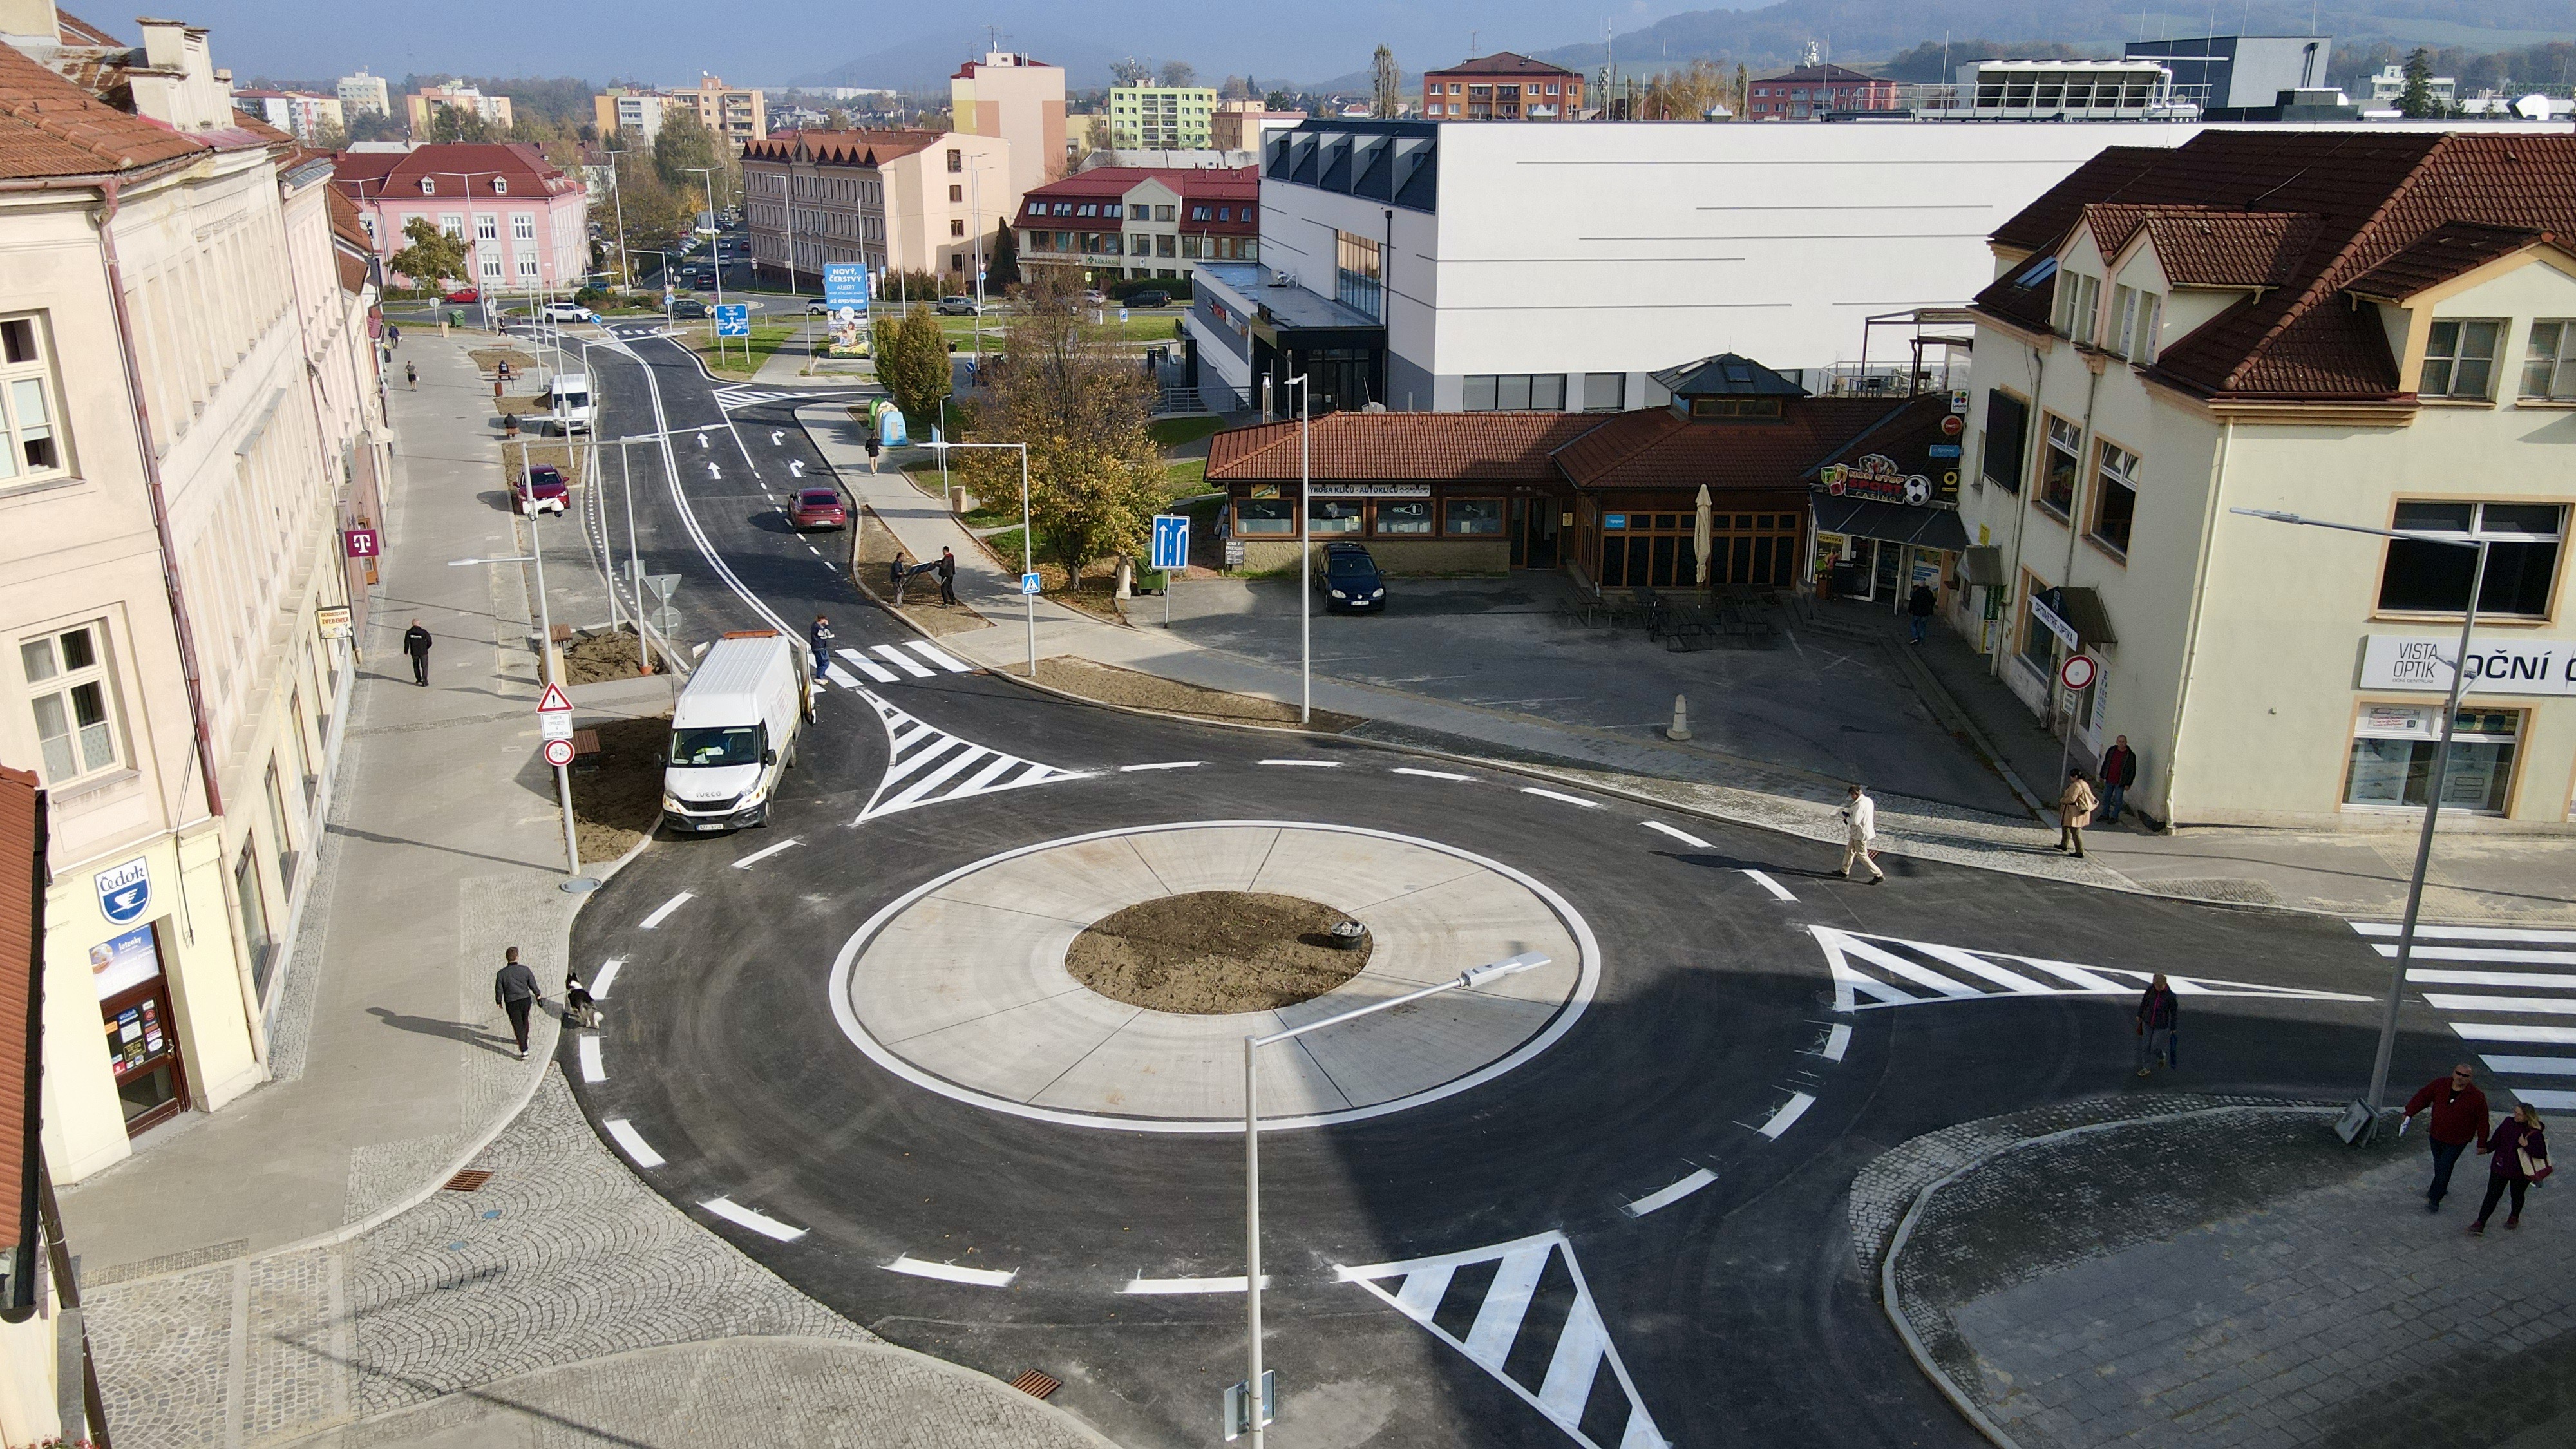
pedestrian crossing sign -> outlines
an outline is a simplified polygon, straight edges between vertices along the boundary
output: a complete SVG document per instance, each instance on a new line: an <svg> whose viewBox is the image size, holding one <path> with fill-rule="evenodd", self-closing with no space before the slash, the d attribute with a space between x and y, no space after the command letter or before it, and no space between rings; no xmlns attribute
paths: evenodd
<svg viewBox="0 0 2576 1449"><path fill-rule="evenodd" d="M1027 572L1020 577L1020 590L1024 595L1035 596L1042 592L1040 574L1035 572Z"/></svg>

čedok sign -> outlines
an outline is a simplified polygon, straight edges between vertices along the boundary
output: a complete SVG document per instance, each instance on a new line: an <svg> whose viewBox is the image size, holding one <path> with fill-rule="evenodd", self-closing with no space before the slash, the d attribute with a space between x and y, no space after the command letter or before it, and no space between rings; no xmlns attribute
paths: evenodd
<svg viewBox="0 0 2576 1449"><path fill-rule="evenodd" d="M2468 694L2576 695L2576 643L2540 641L2474 641L2468 657ZM2403 690L2448 691L2459 644L2455 636L2366 635L2359 687Z"/></svg>

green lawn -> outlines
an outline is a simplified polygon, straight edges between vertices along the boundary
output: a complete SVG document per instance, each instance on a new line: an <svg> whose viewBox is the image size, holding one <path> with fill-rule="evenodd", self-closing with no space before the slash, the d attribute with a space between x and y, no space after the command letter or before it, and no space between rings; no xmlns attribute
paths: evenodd
<svg viewBox="0 0 2576 1449"><path fill-rule="evenodd" d="M1210 436L1225 427L1222 417L1179 417L1160 419L1150 424L1150 431L1156 443L1167 450L1185 445Z"/></svg>
<svg viewBox="0 0 2576 1449"><path fill-rule="evenodd" d="M721 361L706 322L682 326L680 340L706 361L711 371L720 376L745 379L756 373L761 365L800 330L794 323L768 323L754 320L747 350L742 338L724 338Z"/></svg>
<svg viewBox="0 0 2576 1449"><path fill-rule="evenodd" d="M1206 459L1202 457L1167 461L1165 490L1167 497L1179 498L1205 491L1205 479Z"/></svg>

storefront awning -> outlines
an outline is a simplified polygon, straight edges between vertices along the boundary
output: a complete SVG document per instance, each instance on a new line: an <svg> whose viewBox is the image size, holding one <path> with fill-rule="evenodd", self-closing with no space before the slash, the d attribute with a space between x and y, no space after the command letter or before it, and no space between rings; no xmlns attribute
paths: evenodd
<svg viewBox="0 0 2576 1449"><path fill-rule="evenodd" d="M1821 496L1812 498L1817 532L1872 538L1934 550L1959 551L1970 547L1967 535L1957 511L1944 508L1927 508L1860 498Z"/></svg>
<svg viewBox="0 0 2576 1449"><path fill-rule="evenodd" d="M2089 587L2069 586L2058 589L2059 601L2058 611L2068 624L2074 627L2086 648L2098 645L2115 645L2118 641L2097 590Z"/></svg>
<svg viewBox="0 0 2576 1449"><path fill-rule="evenodd" d="M1969 546L1963 553L1962 569L1968 584L1999 588L2008 581L2000 547L1991 545Z"/></svg>

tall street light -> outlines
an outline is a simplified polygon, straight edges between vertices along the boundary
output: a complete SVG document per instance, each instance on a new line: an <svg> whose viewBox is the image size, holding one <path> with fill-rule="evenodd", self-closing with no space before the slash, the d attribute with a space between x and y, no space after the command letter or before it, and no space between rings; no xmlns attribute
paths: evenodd
<svg viewBox="0 0 2576 1449"><path fill-rule="evenodd" d="M2436 749L2369 1089L2370 1130L2375 1130L2385 1097L2403 993L2412 960L2420 908L2459 709L2468 676L2472 632L2488 560L2488 541L2456 538L2429 532L2385 529L2310 518L2284 511L2232 508L2229 512L2285 524L2311 526L2393 539L2474 549L2475 559L2460 632L2459 647Z"/></svg>
<svg viewBox="0 0 2576 1449"><path fill-rule="evenodd" d="M1473 989L1500 979L1548 965L1552 959L1543 953L1527 953L1465 970L1455 978L1276 1033L1244 1038L1246 1227L1247 1374L1242 1393L1253 1449L1264 1449L1264 1382L1259 1194L1259 1117L1256 1062L1258 1049L1457 989Z"/></svg>
<svg viewBox="0 0 2576 1449"><path fill-rule="evenodd" d="M1301 625L1301 724L1311 724L1311 617L1312 613L1310 496L1311 490L1310 425L1311 384L1309 373L1301 373L1285 380L1284 386L1299 388L1300 462L1299 528Z"/></svg>
<svg viewBox="0 0 2576 1449"><path fill-rule="evenodd" d="M940 455L943 471L946 466L946 449L989 449L1016 450L1019 454L1023 515L1023 540L1024 564L1021 588L1026 612L1027 677L1035 679L1037 663L1034 608L1036 596L1028 587L1028 577L1036 572L1034 566L1027 445L1023 443L983 443L946 441L944 435L930 445Z"/></svg>
<svg viewBox="0 0 2576 1449"><path fill-rule="evenodd" d="M709 223L710 248L715 282L715 307L723 307L722 268L722 233L715 196L714 176L721 171L722 167L691 167L683 169L707 176L707 212ZM711 312L710 331L722 357L721 325Z"/></svg>

